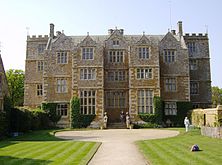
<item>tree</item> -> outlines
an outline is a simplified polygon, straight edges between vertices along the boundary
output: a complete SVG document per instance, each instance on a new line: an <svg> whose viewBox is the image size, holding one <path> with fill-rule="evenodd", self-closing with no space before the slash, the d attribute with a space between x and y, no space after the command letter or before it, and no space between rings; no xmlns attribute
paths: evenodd
<svg viewBox="0 0 222 165"><path fill-rule="evenodd" d="M220 89L219 87L215 86L213 87L212 88L212 102L214 106L215 104L215 106L219 104L221 105L222 103L222 88Z"/></svg>
<svg viewBox="0 0 222 165"><path fill-rule="evenodd" d="M22 106L24 101L24 71L22 70L17 70L11 69L7 71L6 72L6 73L8 84L9 89L10 97L12 104L12 106Z"/></svg>

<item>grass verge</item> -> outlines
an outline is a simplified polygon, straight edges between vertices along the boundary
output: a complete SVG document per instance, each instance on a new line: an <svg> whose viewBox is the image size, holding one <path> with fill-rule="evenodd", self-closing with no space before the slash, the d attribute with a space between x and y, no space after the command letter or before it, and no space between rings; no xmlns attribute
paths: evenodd
<svg viewBox="0 0 222 165"><path fill-rule="evenodd" d="M36 131L29 133L23 135L15 138L11 138L0 142L0 165L28 165L43 164L58 165L65 164L63 165L79 164L86 165L92 157L97 150L101 143L91 142L65 141L55 137L53 134L54 131L44 130L42 131Z"/></svg>
<svg viewBox="0 0 222 165"><path fill-rule="evenodd" d="M179 135L175 137L163 139L150 140L142 141L138 141L137 144L142 152L152 165L207 165L211 164L216 165L220 165L222 161L222 139L215 139L203 136L201 136L199 129L194 129L189 132L184 132L184 129L172 129L180 131ZM193 144L197 144L200 148L201 151L195 152L191 152L190 149Z"/></svg>

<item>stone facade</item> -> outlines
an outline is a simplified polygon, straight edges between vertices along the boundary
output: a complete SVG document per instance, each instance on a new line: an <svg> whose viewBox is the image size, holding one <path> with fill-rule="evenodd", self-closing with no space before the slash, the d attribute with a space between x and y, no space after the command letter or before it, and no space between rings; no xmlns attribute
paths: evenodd
<svg viewBox="0 0 222 165"><path fill-rule="evenodd" d="M1 49L0 52L0 112L2 112L3 111L4 113L4 97L7 96L8 96L9 92L8 87L7 80L4 68L3 62L1 56Z"/></svg>
<svg viewBox="0 0 222 165"><path fill-rule="evenodd" d="M137 113L154 113L153 100L154 96L160 96L166 103L165 115L176 115L178 113L175 104L177 101L186 102L192 101L195 106L207 106L211 105L209 49L208 38L206 34L192 35L187 34L183 35L182 22L178 22L178 33L174 30L164 35L147 35L144 33L141 35L125 35L123 29L108 29L108 35L67 36L62 32L58 32L54 36L54 25L50 23L50 32L49 36L27 36L27 46L25 80L25 96L24 105L33 107L40 106L42 102L58 103L58 111L62 116L62 120L58 123L63 126L68 126L70 122L69 103L71 97L76 96L80 98L81 106L81 113L86 114L96 114L96 121L102 120L105 111L109 118L109 122L118 122L121 111L129 113L133 121L137 121Z"/></svg>

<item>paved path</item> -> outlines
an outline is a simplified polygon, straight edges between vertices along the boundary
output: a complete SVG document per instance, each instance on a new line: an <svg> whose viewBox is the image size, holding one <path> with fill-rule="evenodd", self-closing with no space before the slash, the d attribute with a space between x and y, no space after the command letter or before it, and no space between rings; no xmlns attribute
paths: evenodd
<svg viewBox="0 0 222 165"><path fill-rule="evenodd" d="M133 142L140 140L153 139L170 137L178 135L180 133L177 131L150 129L110 129L106 130L100 130L78 131L70 131L58 132L55 136L65 139L71 139L79 141L89 141L102 142L102 144L88 165L148 165L148 163L139 151L137 147Z"/></svg>

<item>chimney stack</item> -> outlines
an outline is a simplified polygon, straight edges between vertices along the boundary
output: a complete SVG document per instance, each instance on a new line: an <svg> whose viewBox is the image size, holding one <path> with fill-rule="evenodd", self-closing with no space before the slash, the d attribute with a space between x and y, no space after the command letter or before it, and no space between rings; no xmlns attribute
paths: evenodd
<svg viewBox="0 0 222 165"><path fill-rule="evenodd" d="M183 36L183 32L182 21L178 21L177 26L178 24L178 32L180 36Z"/></svg>
<svg viewBox="0 0 222 165"><path fill-rule="evenodd" d="M114 30L113 29L109 29L108 32L109 36L110 35L112 34Z"/></svg>
<svg viewBox="0 0 222 165"><path fill-rule="evenodd" d="M121 35L125 34L124 33L124 29L121 29L119 30Z"/></svg>
<svg viewBox="0 0 222 165"><path fill-rule="evenodd" d="M176 30L171 30L171 33L174 35L176 35Z"/></svg>
<svg viewBox="0 0 222 165"><path fill-rule="evenodd" d="M50 35L49 33L50 38L54 38L54 24L52 22L50 25Z"/></svg>

